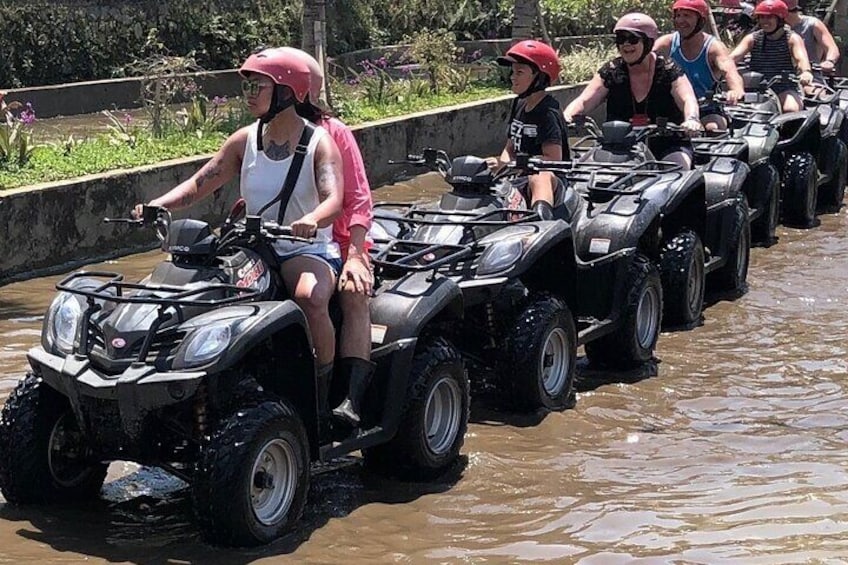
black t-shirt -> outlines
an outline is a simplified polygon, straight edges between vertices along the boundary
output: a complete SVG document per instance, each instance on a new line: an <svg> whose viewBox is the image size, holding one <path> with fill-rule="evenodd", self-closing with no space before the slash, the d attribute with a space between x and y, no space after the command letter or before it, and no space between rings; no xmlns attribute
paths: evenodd
<svg viewBox="0 0 848 565"><path fill-rule="evenodd" d="M644 101L637 102L632 94L627 65L621 57L617 57L600 68L598 72L608 92L607 101L607 120L629 121L635 115L647 115L653 124L657 117L665 117L671 122L679 124L684 121L683 112L677 105L672 94L672 83L685 73L672 59L657 55L652 85Z"/></svg>
<svg viewBox="0 0 848 565"><path fill-rule="evenodd" d="M533 156L541 156L543 143L553 143L562 146L562 160L569 160L569 150L567 140L567 130L559 103L550 95L546 95L541 102L530 110L526 110L526 99L515 99L508 124L507 137L512 140L515 153L524 153Z"/></svg>

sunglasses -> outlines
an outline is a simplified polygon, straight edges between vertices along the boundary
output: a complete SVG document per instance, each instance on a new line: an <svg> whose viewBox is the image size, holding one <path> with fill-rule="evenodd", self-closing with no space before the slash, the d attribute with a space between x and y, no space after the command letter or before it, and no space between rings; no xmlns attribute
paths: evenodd
<svg viewBox="0 0 848 565"><path fill-rule="evenodd" d="M272 84L266 81L262 81L255 79L244 79L241 84L243 94L247 96L254 96L258 95L263 88L270 87Z"/></svg>
<svg viewBox="0 0 848 565"><path fill-rule="evenodd" d="M637 35L630 33L615 33L615 44L618 46L625 44L635 45L641 42L641 38Z"/></svg>

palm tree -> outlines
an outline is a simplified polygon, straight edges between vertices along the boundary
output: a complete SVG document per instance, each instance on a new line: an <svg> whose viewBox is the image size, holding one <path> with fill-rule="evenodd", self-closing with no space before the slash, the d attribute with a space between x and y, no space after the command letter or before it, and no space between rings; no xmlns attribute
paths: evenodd
<svg viewBox="0 0 848 565"><path fill-rule="evenodd" d="M326 103L329 99L329 91L327 77L326 49L326 0L304 0L303 4L302 27L302 41L301 48L315 57L323 67L325 79L323 93Z"/></svg>
<svg viewBox="0 0 848 565"><path fill-rule="evenodd" d="M514 42L521 39L536 38L535 30L537 21L539 25L543 39L550 44L550 42L542 15L541 9L540 0L515 0L514 6L512 30L512 38Z"/></svg>

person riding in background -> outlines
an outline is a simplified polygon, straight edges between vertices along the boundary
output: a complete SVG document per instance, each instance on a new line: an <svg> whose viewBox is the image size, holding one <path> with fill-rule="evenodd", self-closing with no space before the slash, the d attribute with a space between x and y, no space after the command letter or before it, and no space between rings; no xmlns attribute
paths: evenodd
<svg viewBox="0 0 848 565"><path fill-rule="evenodd" d="M344 261L338 283L339 300L343 315L336 372L349 383L348 396L332 413L354 427L360 424L360 403L374 373L375 365L370 359L371 341L370 297L373 290L373 276L368 250L370 243L367 238L373 220L373 206L370 187L360 149L349 127L335 117L319 98L324 82L324 72L319 62L303 50L287 47L282 49L293 57L304 61L310 68L310 87L308 99L295 105L299 115L327 130L335 141L341 154L344 176L344 193L342 214L333 222L333 239L339 244Z"/></svg>
<svg viewBox="0 0 848 565"><path fill-rule="evenodd" d="M825 81L825 75L831 75L835 72L840 56L839 48L832 34L821 20L813 16L803 15L798 0L784 0L788 11L786 22L789 27L802 38L811 67L818 64L821 70L813 69L814 79L821 84Z"/></svg>
<svg viewBox="0 0 848 565"><path fill-rule="evenodd" d="M802 38L785 25L788 15L788 8L782 0L763 0L755 7L754 15L760 29L744 37L731 53L731 57L738 63L750 54L749 69L762 74L765 80L770 80L779 75L799 72L799 82L805 86L811 83L813 77L808 57ZM797 111L803 108L800 90L793 80L786 78L773 83L771 88L778 95L783 112Z"/></svg>
<svg viewBox="0 0 848 565"><path fill-rule="evenodd" d="M281 265L282 278L291 296L305 314L313 340L319 377L331 374L335 352L335 334L328 310L328 303L335 290L335 279L341 267L341 253L332 236L332 223L341 212L344 182L341 156L335 143L323 128L313 126L297 114L295 104L306 100L310 89L310 70L306 64L273 49L265 49L248 57L238 72L244 77L242 87L250 112L258 121L231 134L213 157L191 177L148 204L169 209L185 208L207 196L240 174L240 189L248 214L261 214L263 218L291 226L293 235L314 240L310 243L276 241L273 249ZM302 159L302 169L295 179L289 199L281 198L292 165ZM134 209L134 215L139 216L141 204Z"/></svg>
<svg viewBox="0 0 848 565"><path fill-rule="evenodd" d="M619 56L603 65L578 97L565 108L564 118L571 123L576 115L586 115L606 100L607 120L626 121L638 126L656 122L657 117L663 117L694 134L702 131L697 98L688 79L678 65L672 60L652 52L658 33L657 25L651 17L643 13L634 12L623 15L617 22L614 30ZM677 163L685 169L691 168L693 151L691 142L674 137L651 138L650 147L656 158Z"/></svg>
<svg viewBox="0 0 848 565"><path fill-rule="evenodd" d="M654 46L654 51L665 56L670 56L682 69L691 83L696 96L700 100L704 100L717 89L722 78L726 79L727 86L726 99L731 106L744 96L744 86L743 81L725 45L717 38L703 30L709 19L710 9L705 0L676 0L672 6L672 17L676 32L659 37ZM699 109L701 122L707 130L727 129L727 121L719 104L707 99Z"/></svg>
<svg viewBox="0 0 848 565"><path fill-rule="evenodd" d="M558 79L560 68L558 55L550 45L536 40L522 40L511 47L506 54L496 59L500 65L510 67L511 90L518 96L513 103L508 121L507 142L500 156L486 159L490 167L495 170L515 159L516 154L520 153L557 161L569 158L566 126L563 120L559 103L545 90ZM561 181L555 174L546 171L526 177L530 205L542 219L551 219L553 215L552 209L556 192L561 189Z"/></svg>

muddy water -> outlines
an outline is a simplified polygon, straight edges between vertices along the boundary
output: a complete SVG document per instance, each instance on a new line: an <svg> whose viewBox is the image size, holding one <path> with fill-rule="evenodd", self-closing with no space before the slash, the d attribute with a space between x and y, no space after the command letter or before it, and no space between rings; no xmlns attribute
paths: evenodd
<svg viewBox="0 0 848 565"><path fill-rule="evenodd" d="M844 212L823 217L820 227L807 231L780 228L778 245L753 251L748 293L736 301L714 300L702 326L688 332L663 333L659 343L657 376L638 380L606 375L583 382L576 409L540 417L517 418L475 405L465 447L464 465L438 485L413 485L387 481L364 473L353 458L317 471L303 524L295 535L262 549L243 551L222 550L202 544L195 529L184 484L160 472L115 463L100 500L85 508L43 509L0 506L0 561L160 563L164 562L453 563L545 562L594 564L639 563L848 563L848 357L845 343L848 297L848 215ZM0 288L0 396L6 396L25 369L25 350L38 342L42 314L52 294L53 277ZM150 253L126 258L105 266L140 278L161 256ZM415 186L378 193L384 199L415 198L425 189Z"/></svg>

